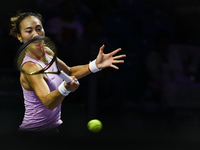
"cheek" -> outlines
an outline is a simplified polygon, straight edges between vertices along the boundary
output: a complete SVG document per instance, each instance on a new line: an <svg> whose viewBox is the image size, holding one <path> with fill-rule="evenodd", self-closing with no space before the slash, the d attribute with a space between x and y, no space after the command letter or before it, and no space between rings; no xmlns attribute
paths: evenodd
<svg viewBox="0 0 200 150"><path fill-rule="evenodd" d="M38 35L42 36L45 36L45 31L43 30L40 31L42 32Z"/></svg>
<svg viewBox="0 0 200 150"><path fill-rule="evenodd" d="M22 39L23 43L27 42L29 40L33 38L31 36L26 34L22 34Z"/></svg>

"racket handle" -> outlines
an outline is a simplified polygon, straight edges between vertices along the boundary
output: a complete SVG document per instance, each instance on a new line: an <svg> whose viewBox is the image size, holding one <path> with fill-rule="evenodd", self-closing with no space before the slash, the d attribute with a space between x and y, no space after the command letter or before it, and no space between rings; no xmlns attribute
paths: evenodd
<svg viewBox="0 0 200 150"><path fill-rule="evenodd" d="M65 73L65 72L61 70L59 76L68 83L72 81L71 77Z"/></svg>

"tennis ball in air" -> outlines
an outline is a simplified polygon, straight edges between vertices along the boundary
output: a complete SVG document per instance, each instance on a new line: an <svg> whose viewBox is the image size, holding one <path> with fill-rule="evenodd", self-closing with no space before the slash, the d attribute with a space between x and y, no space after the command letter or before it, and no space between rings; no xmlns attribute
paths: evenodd
<svg viewBox="0 0 200 150"><path fill-rule="evenodd" d="M100 121L97 119L92 119L94 120L90 120L87 125L89 130L92 132L98 133L96 132L98 132L102 129L102 125L101 121Z"/></svg>

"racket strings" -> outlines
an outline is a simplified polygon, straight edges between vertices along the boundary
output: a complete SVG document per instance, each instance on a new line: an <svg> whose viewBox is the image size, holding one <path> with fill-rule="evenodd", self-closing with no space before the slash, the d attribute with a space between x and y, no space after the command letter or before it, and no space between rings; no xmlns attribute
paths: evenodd
<svg viewBox="0 0 200 150"><path fill-rule="evenodd" d="M26 55L26 51L25 50L21 52L18 57L17 61L17 65L18 69L20 69L21 70L24 59L25 55Z"/></svg>
<svg viewBox="0 0 200 150"><path fill-rule="evenodd" d="M30 44L24 43L26 44L21 51L17 57L17 65L19 70L27 74L35 74L43 72L51 66L55 60L56 50L54 43L48 38L42 39L38 39L36 38L30 42L28 43ZM36 63L39 62L43 62L45 65L39 70L38 70L37 66L35 71L33 71L29 72L30 68L23 64L25 63L25 62L33 60L35 60L32 62ZM51 59L48 58L47 60L46 55L47 54L49 55ZM31 70L34 70L34 68L31 68Z"/></svg>

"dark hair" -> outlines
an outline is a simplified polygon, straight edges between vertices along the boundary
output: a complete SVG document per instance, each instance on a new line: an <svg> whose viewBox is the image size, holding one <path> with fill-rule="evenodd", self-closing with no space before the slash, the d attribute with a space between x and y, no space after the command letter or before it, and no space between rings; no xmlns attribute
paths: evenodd
<svg viewBox="0 0 200 150"><path fill-rule="evenodd" d="M21 29L20 25L21 21L25 19L26 17L33 16L37 17L41 22L43 22L42 15L38 13L29 12L25 12L23 13L17 12L17 15L13 17L11 17L10 22L11 20L11 25L12 27L10 31L10 35L15 36L13 37L17 37L18 32L20 34L21 34L20 31L20 27Z"/></svg>

